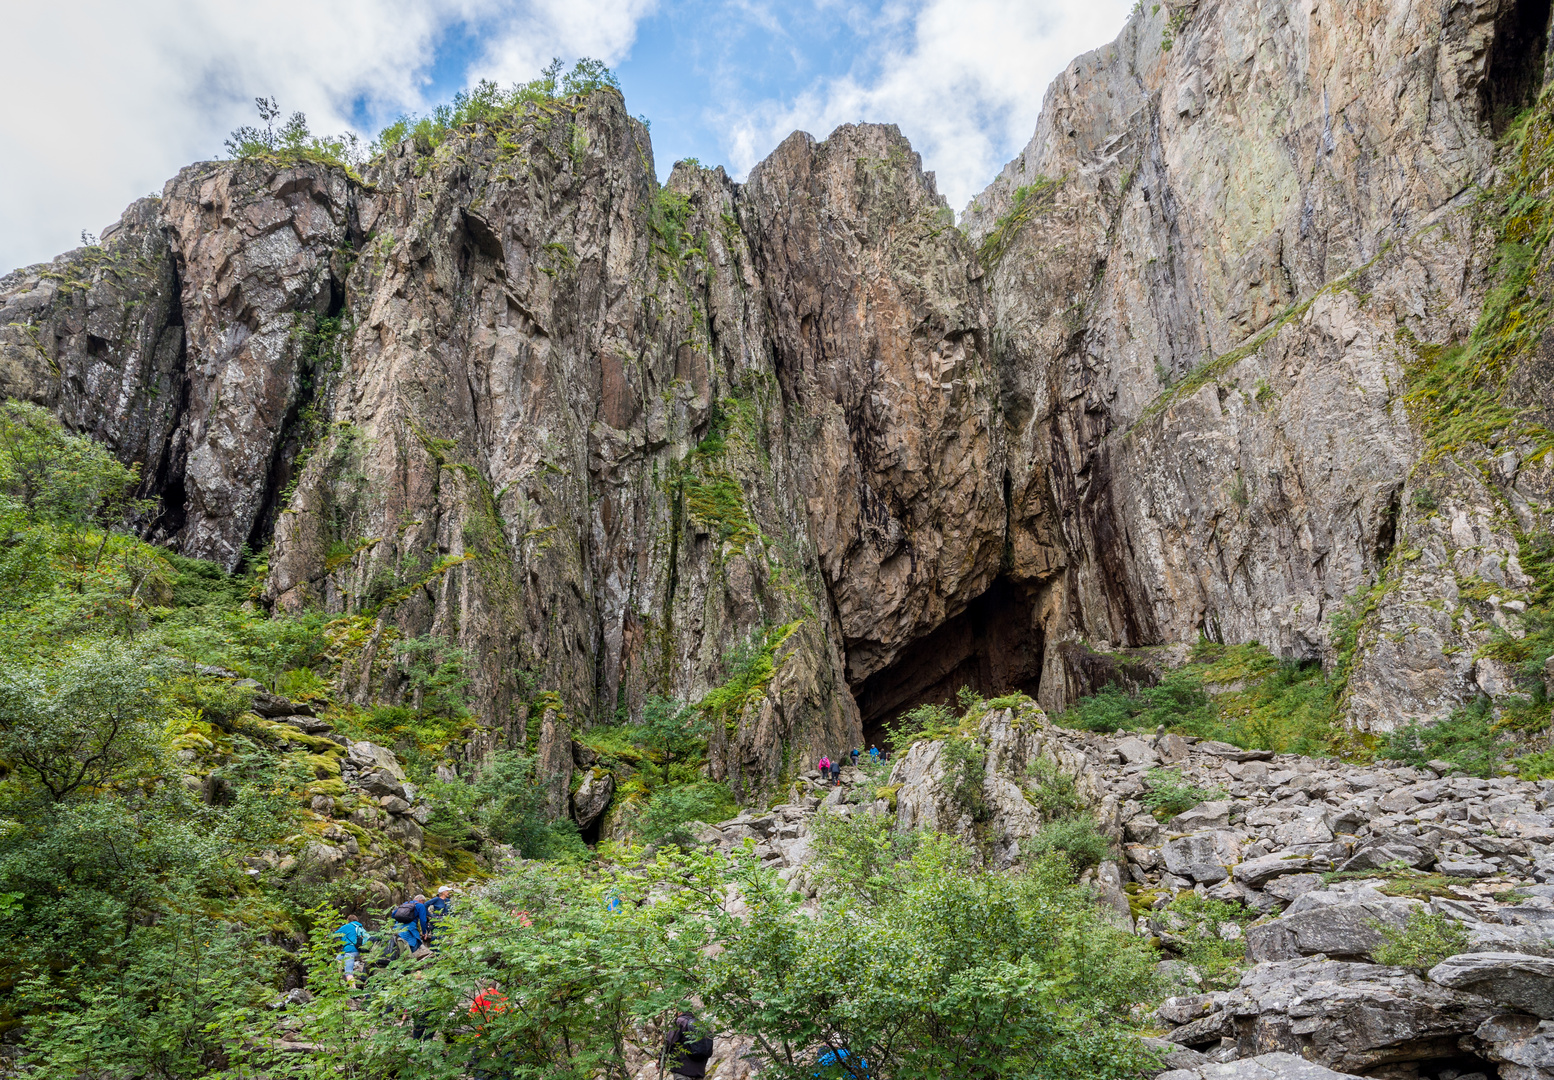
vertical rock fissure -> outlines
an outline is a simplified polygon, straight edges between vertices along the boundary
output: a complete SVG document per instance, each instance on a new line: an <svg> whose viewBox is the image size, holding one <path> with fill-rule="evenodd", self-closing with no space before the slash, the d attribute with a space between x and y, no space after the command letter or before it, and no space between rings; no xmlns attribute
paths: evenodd
<svg viewBox="0 0 1554 1080"><path fill-rule="evenodd" d="M1485 75L1479 88L1480 120L1488 125L1496 138L1503 134L1519 112L1534 101L1543 83L1545 58L1551 13L1551 0L1514 0L1498 15Z"/></svg>

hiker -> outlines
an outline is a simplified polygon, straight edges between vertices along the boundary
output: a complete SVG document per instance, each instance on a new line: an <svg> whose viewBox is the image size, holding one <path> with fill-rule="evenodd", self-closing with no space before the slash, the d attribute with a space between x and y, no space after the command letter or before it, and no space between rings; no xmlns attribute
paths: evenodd
<svg viewBox="0 0 1554 1080"><path fill-rule="evenodd" d="M880 753L879 748L875 745L871 744L869 752L873 764L877 764L880 760Z"/></svg>
<svg viewBox="0 0 1554 1080"><path fill-rule="evenodd" d="M451 898L452 886L444 884L439 886L433 899L427 903L428 923L427 945L433 946L438 932L440 922L452 914Z"/></svg>
<svg viewBox="0 0 1554 1080"><path fill-rule="evenodd" d="M705 1076L707 1063L713 1052L714 1044L711 1035L703 1030L692 1013L683 1011L675 1018L661 1058L671 1075L696 1080Z"/></svg>
<svg viewBox="0 0 1554 1080"><path fill-rule="evenodd" d="M355 966L362 945L371 940L371 936L364 926L357 920L350 920L334 932L334 936L342 941L341 959L346 985L355 987Z"/></svg>
<svg viewBox="0 0 1554 1080"><path fill-rule="evenodd" d="M426 945L426 940L429 930L429 919L425 896L417 893L412 900L402 903L394 908L391 914L394 921L403 927L395 934L406 946L411 956L419 959L430 954L431 950Z"/></svg>
<svg viewBox="0 0 1554 1080"><path fill-rule="evenodd" d="M861 748L855 748L850 751L851 763L856 768L862 752Z"/></svg>
<svg viewBox="0 0 1554 1080"><path fill-rule="evenodd" d="M868 1069L866 1060L854 1057L845 1046L835 1045L841 1041L838 1035L832 1034L818 1053L817 1063L821 1070L814 1074L816 1078L829 1078L833 1077L848 1078L869 1077Z"/></svg>
<svg viewBox="0 0 1554 1080"><path fill-rule="evenodd" d="M830 762L828 757L822 755L818 763L818 768L822 781L828 780L829 776Z"/></svg>
<svg viewBox="0 0 1554 1080"><path fill-rule="evenodd" d="M832 770L834 786L841 786L841 774L844 763L840 760L833 761Z"/></svg>

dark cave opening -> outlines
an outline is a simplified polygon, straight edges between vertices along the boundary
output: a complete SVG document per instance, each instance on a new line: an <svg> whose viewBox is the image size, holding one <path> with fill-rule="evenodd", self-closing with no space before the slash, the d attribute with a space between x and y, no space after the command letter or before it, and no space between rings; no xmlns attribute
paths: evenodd
<svg viewBox="0 0 1554 1080"><path fill-rule="evenodd" d="M1498 138L1521 110L1532 104L1542 84L1552 0L1517 0L1497 17L1485 78L1480 85L1480 120L1489 124L1493 135Z"/></svg>
<svg viewBox="0 0 1554 1080"><path fill-rule="evenodd" d="M865 745L883 745L886 724L919 704L951 704L963 686L989 697L1021 690L1035 698L1043 663L1044 639L1037 611L1036 586L999 577L960 614L903 648L892 664L866 678L852 689L861 714Z"/></svg>

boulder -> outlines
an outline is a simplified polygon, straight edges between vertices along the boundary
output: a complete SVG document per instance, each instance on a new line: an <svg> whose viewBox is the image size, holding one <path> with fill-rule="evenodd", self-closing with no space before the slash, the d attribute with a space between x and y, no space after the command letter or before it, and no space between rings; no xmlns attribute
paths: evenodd
<svg viewBox="0 0 1554 1080"><path fill-rule="evenodd" d="M1134 737L1122 739L1116 746L1116 750L1126 764L1136 764L1143 763L1152 765L1158 763L1160 757L1151 746L1141 739Z"/></svg>
<svg viewBox="0 0 1554 1080"><path fill-rule="evenodd" d="M1312 873L1299 873L1288 876L1276 878L1267 884L1263 889L1267 894L1286 902L1290 902L1307 893L1319 890L1325 885L1320 874Z"/></svg>
<svg viewBox="0 0 1554 1080"><path fill-rule="evenodd" d="M1281 854L1273 854L1243 861L1234 867L1232 873L1235 880L1252 888L1262 888L1277 878L1306 873L1312 869L1313 861L1310 857Z"/></svg>
<svg viewBox="0 0 1554 1080"><path fill-rule="evenodd" d="M1402 927L1409 913L1425 906L1416 900L1387 897L1373 888L1362 886L1310 891L1294 900L1280 919L1248 931L1249 946L1268 958L1289 957L1285 949L1292 947L1301 955L1323 954L1328 956L1365 957L1385 940L1377 926Z"/></svg>
<svg viewBox="0 0 1554 1080"><path fill-rule="evenodd" d="M380 769L360 773L356 784L370 794L380 798L389 797L404 800L408 805L407 793L401 782L390 772Z"/></svg>
<svg viewBox="0 0 1554 1080"><path fill-rule="evenodd" d="M1356 1073L1387 1064L1456 1056L1458 1041L1498 1011L1493 1004L1480 997L1435 984L1411 972L1394 967L1308 958L1260 964L1246 974L1226 999L1225 1010L1235 1020L1238 1051L1243 1058L1284 1049L1330 1069Z"/></svg>
<svg viewBox="0 0 1554 1080"><path fill-rule="evenodd" d="M1412 868L1427 869L1435 862L1435 856L1433 851L1414 838L1394 835L1383 835L1364 842L1357 847L1353 855L1339 867L1343 872L1380 869L1400 861Z"/></svg>
<svg viewBox="0 0 1554 1080"><path fill-rule="evenodd" d="M1197 744L1196 749L1226 760L1236 762L1267 761L1274 759L1274 752L1270 750L1247 750L1217 741L1202 741Z"/></svg>
<svg viewBox="0 0 1554 1080"><path fill-rule="evenodd" d="M1314 813L1303 814L1293 820L1277 826L1273 829L1275 842L1283 847L1326 844L1333 840L1333 834L1324 819L1324 814L1319 811Z"/></svg>
<svg viewBox="0 0 1554 1080"><path fill-rule="evenodd" d="M1168 872L1176 876L1210 884L1225 880L1230 876L1226 865L1236 862L1239 855L1233 835L1225 832L1194 833L1169 841L1161 850Z"/></svg>
<svg viewBox="0 0 1554 1080"><path fill-rule="evenodd" d="M1549 1080L1554 1077L1554 1023L1528 1016L1500 1014L1487 1020L1476 1029L1473 1037L1483 1048L1484 1056L1500 1065L1498 1072L1501 1080Z"/></svg>
<svg viewBox="0 0 1554 1080"><path fill-rule="evenodd" d="M1499 868L1491 863L1481 860L1463 858L1459 859L1442 859L1436 865L1436 871L1443 875L1468 878L1479 878L1488 877L1499 872Z"/></svg>
<svg viewBox="0 0 1554 1080"><path fill-rule="evenodd" d="M1166 1034L1166 1039L1171 1042L1190 1047L1199 1047L1218 1043L1224 1038L1234 1036L1236 1029L1232 1017L1222 1010L1213 1012L1196 1020L1175 1028Z"/></svg>
<svg viewBox="0 0 1554 1080"><path fill-rule="evenodd" d="M328 733L333 730L332 726L328 721L305 714L293 714L274 717L277 721L293 727L309 735L320 735Z"/></svg>
<svg viewBox="0 0 1554 1080"><path fill-rule="evenodd" d="M1224 1063L1211 1063L1187 1069L1178 1069L1160 1074L1157 1080L1347 1080L1350 1074L1341 1073L1304 1059L1293 1053L1273 1052Z"/></svg>
<svg viewBox="0 0 1554 1080"><path fill-rule="evenodd" d="M315 710L307 704L293 702L283 697L260 690L255 693L251 708L256 713L263 717L276 719L294 716L315 716Z"/></svg>
<svg viewBox="0 0 1554 1080"><path fill-rule="evenodd" d="M1554 959L1512 952L1475 952L1450 957L1429 970L1428 977L1436 983L1482 996L1501 1004L1531 1013L1545 1020L1554 1019Z"/></svg>
<svg viewBox="0 0 1554 1080"><path fill-rule="evenodd" d="M1124 833L1127 840L1132 843L1147 845L1158 845L1163 832L1162 825L1148 814L1140 814L1128 820L1124 826Z"/></svg>
<svg viewBox="0 0 1554 1080"><path fill-rule="evenodd" d="M1205 802L1174 817L1166 826L1170 833L1188 833L1202 830L1223 828L1229 825L1231 812L1231 803L1227 800Z"/></svg>
<svg viewBox="0 0 1554 1080"><path fill-rule="evenodd" d="M364 771L375 769L387 772L397 780L402 781L407 777L392 751L384 747L365 741L352 741L347 748L347 760Z"/></svg>
<svg viewBox="0 0 1554 1080"><path fill-rule="evenodd" d="M611 772L591 767L572 797L572 815L580 828L586 829L596 821L609 805L615 790L615 778Z"/></svg>
<svg viewBox="0 0 1554 1080"><path fill-rule="evenodd" d="M1209 994L1194 994L1168 997L1156 1010L1156 1015L1162 1022L1173 1025L1187 1024L1220 1010L1221 1002L1216 1000L1214 996Z"/></svg>

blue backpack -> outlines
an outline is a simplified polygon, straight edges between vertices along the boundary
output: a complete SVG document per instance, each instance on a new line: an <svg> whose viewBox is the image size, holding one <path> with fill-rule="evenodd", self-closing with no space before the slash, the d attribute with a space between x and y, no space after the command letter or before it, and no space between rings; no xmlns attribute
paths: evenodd
<svg viewBox="0 0 1554 1080"><path fill-rule="evenodd" d="M335 932L335 936L341 939L346 947L359 949L361 945L368 937L366 930L359 922L354 920L345 924Z"/></svg>

